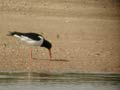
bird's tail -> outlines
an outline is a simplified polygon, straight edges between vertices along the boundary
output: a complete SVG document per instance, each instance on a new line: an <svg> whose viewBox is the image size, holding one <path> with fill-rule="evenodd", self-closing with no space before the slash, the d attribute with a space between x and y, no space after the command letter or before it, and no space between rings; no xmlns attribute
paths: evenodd
<svg viewBox="0 0 120 90"><path fill-rule="evenodd" d="M6 35L10 36L14 36L15 34L19 34L19 32L13 31L14 32L8 31L10 32Z"/></svg>

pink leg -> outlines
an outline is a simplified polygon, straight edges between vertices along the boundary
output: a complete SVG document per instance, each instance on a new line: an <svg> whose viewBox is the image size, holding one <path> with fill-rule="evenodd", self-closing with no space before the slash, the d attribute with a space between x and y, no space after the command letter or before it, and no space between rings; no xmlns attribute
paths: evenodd
<svg viewBox="0 0 120 90"><path fill-rule="evenodd" d="M32 48L31 50L31 60L32 58Z"/></svg>
<svg viewBox="0 0 120 90"><path fill-rule="evenodd" d="M52 56L51 49L49 49L49 54L51 60L52 58Z"/></svg>
<svg viewBox="0 0 120 90"><path fill-rule="evenodd" d="M32 59L36 60L37 59L33 57L32 52L32 48L31 50L31 59Z"/></svg>

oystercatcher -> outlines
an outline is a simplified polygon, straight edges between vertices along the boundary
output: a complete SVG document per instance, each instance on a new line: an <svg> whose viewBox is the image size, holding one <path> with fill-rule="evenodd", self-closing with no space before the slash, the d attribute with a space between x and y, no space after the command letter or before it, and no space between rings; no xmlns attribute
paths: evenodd
<svg viewBox="0 0 120 90"><path fill-rule="evenodd" d="M51 52L52 44L41 35L36 33L31 32L29 33L25 33L19 32L13 31L15 32L11 32L7 35L9 36L13 36L21 40L22 41L27 43L28 44L36 46L44 47L48 49L49 53L50 59L52 58ZM32 56L32 48L31 51L31 58L34 59Z"/></svg>

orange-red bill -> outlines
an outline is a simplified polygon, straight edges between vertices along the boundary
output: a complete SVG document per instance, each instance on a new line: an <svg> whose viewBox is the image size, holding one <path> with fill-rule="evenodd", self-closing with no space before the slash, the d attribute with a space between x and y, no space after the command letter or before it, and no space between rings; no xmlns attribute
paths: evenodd
<svg viewBox="0 0 120 90"><path fill-rule="evenodd" d="M49 52L50 60L52 57L51 48L50 50L49 48Z"/></svg>

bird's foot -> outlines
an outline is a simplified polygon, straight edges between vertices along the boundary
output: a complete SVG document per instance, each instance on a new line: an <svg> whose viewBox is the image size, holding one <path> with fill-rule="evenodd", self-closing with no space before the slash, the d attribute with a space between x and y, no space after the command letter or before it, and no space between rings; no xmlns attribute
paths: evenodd
<svg viewBox="0 0 120 90"><path fill-rule="evenodd" d="M31 59L35 60L39 60L36 58L31 58Z"/></svg>

